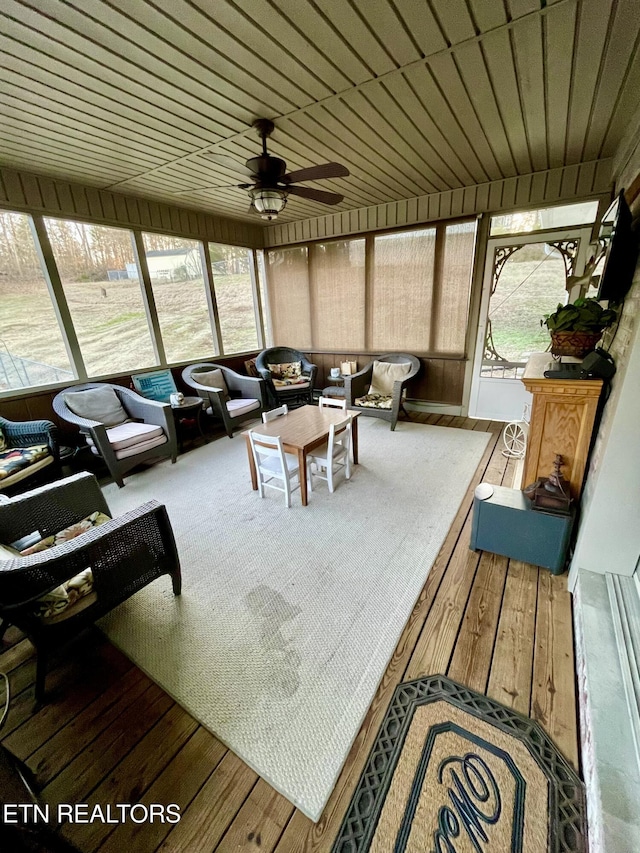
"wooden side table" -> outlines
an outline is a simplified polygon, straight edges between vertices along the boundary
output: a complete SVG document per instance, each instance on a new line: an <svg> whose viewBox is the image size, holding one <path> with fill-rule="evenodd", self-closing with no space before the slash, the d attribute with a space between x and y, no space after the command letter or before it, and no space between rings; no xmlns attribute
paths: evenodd
<svg viewBox="0 0 640 853"><path fill-rule="evenodd" d="M337 377L332 376L329 374L326 380L332 384L322 390L322 396L337 398L344 398L345 394L344 383L345 377L341 374Z"/></svg>
<svg viewBox="0 0 640 853"><path fill-rule="evenodd" d="M541 477L548 477L556 454L561 454L565 463L563 474L570 484L571 497L575 500L580 497L593 428L604 382L600 379L549 379L544 377L544 373L552 359L550 353L534 353L528 361L522 380L526 388L533 396L528 440L521 486L525 487Z"/></svg>
<svg viewBox="0 0 640 853"><path fill-rule="evenodd" d="M171 406L175 421L180 453L183 448L182 431L183 429L182 422L186 420L194 420L201 436L206 443L209 443L202 428L202 418L203 402L202 398L193 396L186 396L180 405L175 406Z"/></svg>

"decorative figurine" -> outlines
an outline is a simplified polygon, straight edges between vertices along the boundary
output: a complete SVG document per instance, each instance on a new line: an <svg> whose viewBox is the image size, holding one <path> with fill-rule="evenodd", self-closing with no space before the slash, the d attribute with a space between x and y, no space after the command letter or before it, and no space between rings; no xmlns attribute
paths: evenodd
<svg viewBox="0 0 640 853"><path fill-rule="evenodd" d="M561 470L564 464L561 454L556 454L551 473L548 478L541 478L523 490L526 497L531 500L533 509L554 514L569 515L572 501L569 492L569 483L563 476Z"/></svg>

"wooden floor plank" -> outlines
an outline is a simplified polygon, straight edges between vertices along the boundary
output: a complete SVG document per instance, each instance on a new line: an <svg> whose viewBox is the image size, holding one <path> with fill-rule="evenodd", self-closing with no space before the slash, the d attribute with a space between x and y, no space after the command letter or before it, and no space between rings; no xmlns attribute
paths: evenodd
<svg viewBox="0 0 640 853"><path fill-rule="evenodd" d="M227 752L227 748L209 732L201 726L196 731L139 800L141 804L148 807L153 804L173 804L178 806L181 813L186 809L208 778ZM176 824L157 820L150 824L139 824L129 821L117 827L99 848L100 853L121 853L127 849L138 853L153 853Z"/></svg>
<svg viewBox="0 0 640 853"><path fill-rule="evenodd" d="M442 415L439 419L437 423L438 426L442 426L444 427L449 426L454 418L454 416L450 415Z"/></svg>
<svg viewBox="0 0 640 853"><path fill-rule="evenodd" d="M263 780L259 779L223 839L215 849L215 853L238 853L238 851L254 851L259 850L263 853L272 853L294 811L294 806Z"/></svg>
<svg viewBox="0 0 640 853"><path fill-rule="evenodd" d="M28 639L24 638L11 646L7 646L6 650L2 654L2 671L8 674L34 656L34 649L31 643Z"/></svg>
<svg viewBox="0 0 640 853"><path fill-rule="evenodd" d="M525 715L529 714L531 690L538 579L538 568L510 559L488 686L487 695Z"/></svg>
<svg viewBox="0 0 640 853"><path fill-rule="evenodd" d="M113 770L87 797L84 793L82 801L92 806L111 802L120 803L138 803L147 790L193 734L198 726L197 722L179 706L174 704L168 711ZM94 851L114 829L113 825L97 821L89 824L64 824L63 835L77 845L81 850Z"/></svg>
<svg viewBox="0 0 640 853"><path fill-rule="evenodd" d="M80 752L86 748L114 723L133 705L138 703L142 695L151 685L150 679L133 666L124 676L87 706L81 713L74 717L33 753L28 760L28 764L42 788L67 766L69 755Z"/></svg>
<svg viewBox="0 0 640 853"><path fill-rule="evenodd" d="M467 419L461 416L456 416L450 422L449 426L453 428L464 428Z"/></svg>
<svg viewBox="0 0 640 853"><path fill-rule="evenodd" d="M232 753L228 752L204 785L182 817L179 823L175 825L164 842L158 849L159 853L211 853L227 831L258 779L257 774Z"/></svg>
<svg viewBox="0 0 640 853"><path fill-rule="evenodd" d="M4 745L20 758L24 760L43 744L77 714L104 692L126 672L132 668L132 663L110 644L105 644L99 650L92 648L79 658L73 657L71 670L79 680L70 678L68 683L65 679L60 685L58 701L50 701L3 740ZM87 671L86 666L90 661L93 665Z"/></svg>
<svg viewBox="0 0 640 853"><path fill-rule="evenodd" d="M510 485L515 464L501 455L500 423L429 413L412 413L413 421L490 432L488 447L407 623L322 817L315 825L201 727L97 634L87 640L79 654L72 652L61 658L48 677L54 701L37 713L33 712L34 659L23 636L11 629L0 658L0 669L10 670L14 691L4 739L27 759L45 785L46 802L181 802L181 821L177 824L144 824L102 829L66 827L65 832L87 853L129 850L133 853L226 853L236 850L282 853L328 853L397 683L436 668L539 720L570 759L578 760L574 680L571 602L565 579L524 564L495 557L468 551L473 493L478 481Z"/></svg>
<svg viewBox="0 0 640 853"><path fill-rule="evenodd" d="M482 553L471 593L469 598L460 632L447 675L469 687L480 692L485 693L490 670L494 644L501 608L508 563L507 558L489 553Z"/></svg>
<svg viewBox="0 0 640 853"><path fill-rule="evenodd" d="M134 707L130 708L118 719L117 723L109 727L86 748L76 754L62 772L43 788L43 797L51 803L81 801L85 795L99 784L171 707L174 702L156 685L152 685L142 695Z"/></svg>
<svg viewBox="0 0 640 853"><path fill-rule="evenodd" d="M472 518L468 518L455 550L447 566L447 584L442 584L418 639L406 670L404 680L410 680L427 675L446 673L480 558L480 554L469 550Z"/></svg>
<svg viewBox="0 0 640 853"><path fill-rule="evenodd" d="M566 588L566 576L552 576L548 571L539 571L537 614L535 638L534 667L530 716L541 724L551 736L557 746L574 767L578 768L578 747L572 624L571 597Z"/></svg>

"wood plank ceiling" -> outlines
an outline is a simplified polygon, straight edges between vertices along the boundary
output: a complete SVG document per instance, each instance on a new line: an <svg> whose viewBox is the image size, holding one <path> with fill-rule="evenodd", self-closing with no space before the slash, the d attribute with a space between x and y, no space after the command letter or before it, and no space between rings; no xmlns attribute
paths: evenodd
<svg viewBox="0 0 640 853"><path fill-rule="evenodd" d="M211 157L223 153L239 163L258 153L259 143L251 124L256 117L271 117L277 125L269 151L286 159L291 170L335 159L350 168L350 177L307 184L344 194L345 200L337 209L291 196L279 222L297 220L612 156L640 99L639 0L199 0L2 0L0 7L0 162L7 166L197 208L223 216L260 222L248 209L247 193L233 186L243 178Z"/></svg>

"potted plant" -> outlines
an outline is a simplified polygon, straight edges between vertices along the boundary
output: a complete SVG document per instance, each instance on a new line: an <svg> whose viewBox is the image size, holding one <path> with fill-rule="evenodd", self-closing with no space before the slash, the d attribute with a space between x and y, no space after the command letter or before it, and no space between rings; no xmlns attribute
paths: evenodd
<svg viewBox="0 0 640 853"><path fill-rule="evenodd" d="M595 298L580 298L566 305L559 304L555 312L544 316L540 322L548 327L551 337L551 353L559 356L564 355L582 358L592 351L602 336L603 331L615 322L617 315L615 310L603 308Z"/></svg>

